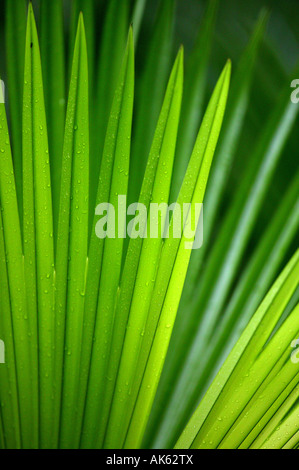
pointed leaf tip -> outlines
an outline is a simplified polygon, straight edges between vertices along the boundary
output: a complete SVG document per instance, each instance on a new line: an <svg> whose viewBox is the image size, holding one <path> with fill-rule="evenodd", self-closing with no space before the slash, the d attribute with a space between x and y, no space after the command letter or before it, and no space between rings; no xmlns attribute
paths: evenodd
<svg viewBox="0 0 299 470"><path fill-rule="evenodd" d="M182 60L184 59L184 46L181 44L179 48L178 55L181 61Z"/></svg>
<svg viewBox="0 0 299 470"><path fill-rule="evenodd" d="M222 79L223 79L223 81L227 80L229 83L230 81L232 65L231 59L228 58L220 76L219 80Z"/></svg>
<svg viewBox="0 0 299 470"><path fill-rule="evenodd" d="M228 58L225 66L225 69L227 69L227 71L231 72L232 63L230 58Z"/></svg>
<svg viewBox="0 0 299 470"><path fill-rule="evenodd" d="M36 24L34 12L32 3L30 2L28 6L28 10L27 23L31 30L33 25L36 29Z"/></svg>
<svg viewBox="0 0 299 470"><path fill-rule="evenodd" d="M132 43L134 38L133 37L133 25L132 22L129 29L128 38L128 44L131 44Z"/></svg>
<svg viewBox="0 0 299 470"><path fill-rule="evenodd" d="M80 11L78 21L78 32L80 29L85 32L84 19L83 13L84 12Z"/></svg>

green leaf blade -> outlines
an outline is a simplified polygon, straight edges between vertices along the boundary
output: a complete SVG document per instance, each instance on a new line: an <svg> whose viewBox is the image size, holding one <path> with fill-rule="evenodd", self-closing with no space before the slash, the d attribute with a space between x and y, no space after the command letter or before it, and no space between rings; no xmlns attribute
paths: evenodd
<svg viewBox="0 0 299 470"><path fill-rule="evenodd" d="M49 156L46 119L44 99L40 53L37 32L31 4L28 11L28 19L26 44L23 107L23 176L31 183L23 187L24 221L24 258L27 287L32 293L31 314L36 316L33 328L33 343L36 336L36 327L38 332L39 371L40 425L40 445L44 447L53 446L50 425L53 414L53 357L54 295L54 251L51 186ZM36 302L35 307L32 302ZM36 398L33 403L37 403Z"/></svg>

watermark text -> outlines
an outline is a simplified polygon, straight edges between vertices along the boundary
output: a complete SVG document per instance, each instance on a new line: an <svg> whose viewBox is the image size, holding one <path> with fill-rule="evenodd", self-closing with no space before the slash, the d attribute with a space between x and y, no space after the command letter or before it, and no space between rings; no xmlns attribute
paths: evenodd
<svg viewBox="0 0 299 470"><path fill-rule="evenodd" d="M150 238L154 239L161 238L165 239L170 238L174 238L181 239L184 244L185 249L197 249L201 247L203 243L203 203L183 203L182 205L175 203L169 205L166 203L150 203L148 208L145 204L139 203L132 203L127 209L127 199L125 195L118 195L118 200L117 207L109 203L101 203L96 207L95 214L100 217L96 224L95 229L96 236L101 239L110 238L124 238L128 237L133 239L142 238L140 239Z"/></svg>

